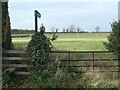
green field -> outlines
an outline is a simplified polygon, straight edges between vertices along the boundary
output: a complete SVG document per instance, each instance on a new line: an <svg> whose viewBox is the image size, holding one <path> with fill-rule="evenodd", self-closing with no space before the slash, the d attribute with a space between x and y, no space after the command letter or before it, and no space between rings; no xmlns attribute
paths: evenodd
<svg viewBox="0 0 120 90"><path fill-rule="evenodd" d="M57 40L53 41L52 40L53 49L56 50L106 50L103 44L104 41L108 41L107 40L108 33L59 33L57 34L58 36ZM22 38L18 37L20 38L12 38L12 42L13 42L14 49L25 49L27 47L29 40L30 42L31 37L20 37ZM51 38L53 34L46 34L47 37Z"/></svg>
<svg viewBox="0 0 120 90"><path fill-rule="evenodd" d="M90 67L78 67L72 68L72 70L77 71L85 71L84 75L83 73L83 78L87 78L85 82L90 82L93 88L94 87L101 88L114 87L118 87L118 73L116 72L108 72L111 71L117 71L118 69L118 67L105 67L108 66L118 66L118 62L113 60L112 60L115 56L114 57L113 53L95 53L94 55L94 59L99 59L99 61L94 61L94 65L98 66L99 67L94 67L94 72L89 72L92 71L93 71L92 65L93 67L93 61L87 61L88 60L93 58L93 54L91 53L72 53L70 57L71 60L76 60L76 62L71 61L73 62L61 61L60 63L64 66L66 65L77 66L92 66ZM88 51L95 50L106 50L103 44L103 42L107 41L107 35L108 37L109 33L58 33L57 36L58 36L57 40L51 42L53 46L52 50L76 50L83 50L81 51L90 50ZM31 34L29 37L20 37L21 36L23 35L16 34L14 38L12 38L14 49L26 49L27 45L31 38ZM69 54L67 53L53 53L51 56L53 60L68 60ZM47 34L45 35L49 38L51 38L53 34ZM81 81L85 86L84 82L82 82L82 79L80 81L79 78L77 84L81 83ZM102 61L102 59L106 59L107 58L111 60L106 61ZM81 61L80 60L82 59L86 59L86 61ZM101 73L100 71L106 71ZM18 36L20 36L19 37L15 37ZM29 86L29 81L28 84ZM25 85L26 87L26 82ZM69 79L71 80L71 78ZM71 83L71 81L69 82Z"/></svg>

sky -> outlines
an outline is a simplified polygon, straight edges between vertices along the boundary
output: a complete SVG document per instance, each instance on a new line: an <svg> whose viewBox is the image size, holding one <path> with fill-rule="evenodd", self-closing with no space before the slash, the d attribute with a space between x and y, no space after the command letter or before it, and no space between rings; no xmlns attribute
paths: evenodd
<svg viewBox="0 0 120 90"><path fill-rule="evenodd" d="M90 0L92 1L85 0L84 2L81 0L68 0L70 1L60 0L57 1L53 0L43 0L45 1L39 0L9 0L9 12L11 20L11 28L14 29L26 29L33 30L34 28L34 10L38 10L41 14L41 18L38 18L38 26L41 27L39 26L43 23L46 29L46 31L51 31L52 26L53 27L55 27L59 28L59 31L63 31L63 28L67 28L71 25L79 26L79 27L85 31L87 31L92 32L90 31L95 31L95 27L99 26L101 31L111 31L111 28L110 23L114 22L112 21L114 20L118 20L118 0L111 0L111 2L110 2L107 0Z"/></svg>

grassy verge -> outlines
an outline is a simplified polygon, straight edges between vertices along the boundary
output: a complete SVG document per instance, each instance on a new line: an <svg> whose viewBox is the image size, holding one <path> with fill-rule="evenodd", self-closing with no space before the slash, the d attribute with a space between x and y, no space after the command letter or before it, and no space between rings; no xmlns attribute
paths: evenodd
<svg viewBox="0 0 120 90"><path fill-rule="evenodd" d="M105 90L108 88L118 88L118 78L117 76L118 74L114 72L115 73L105 72L103 73L99 72L99 68L96 69L92 72L91 73L92 69L93 68L89 68L86 72L87 73L79 73L69 72L69 70L68 68L58 68L60 67L55 68L54 65L59 65L59 61L58 63L57 61L49 63L48 67L44 70L40 73L42 74L37 74L37 71L36 74L32 74L29 76L23 79L19 78L21 77L15 79L14 82L7 84L6 83L4 87L9 87L9 88L13 87L22 88L88 88L88 89L89 90L89 88L93 88L97 88L101 90L101 88ZM71 71L74 69L72 68L70 70ZM8 81L11 82L11 79Z"/></svg>

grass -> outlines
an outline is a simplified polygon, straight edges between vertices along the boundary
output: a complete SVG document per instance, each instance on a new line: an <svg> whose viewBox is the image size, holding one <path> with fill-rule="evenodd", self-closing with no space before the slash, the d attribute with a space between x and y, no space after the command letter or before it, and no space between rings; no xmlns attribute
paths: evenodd
<svg viewBox="0 0 120 90"><path fill-rule="evenodd" d="M53 45L55 50L105 50L104 46L103 46L101 41L91 41L87 40L89 41L83 41L85 40L81 41L80 40L78 41L58 41L52 42Z"/></svg>
<svg viewBox="0 0 120 90"><path fill-rule="evenodd" d="M58 66L59 62L51 62L53 63L49 63L48 67L44 70L43 70L41 74L32 73L32 75L28 77L24 77L23 79L18 76L19 77L15 79L15 82L11 83L9 86L10 89L12 87L17 88L15 87L20 88L84 88L87 90L90 90L85 88L91 88L91 89L98 88L101 90L106 90L106 88L117 88L118 86L118 80L117 73L113 72L112 73L108 72L100 73L100 69L98 68L95 69L94 72L90 72L92 71L92 68L87 69L86 73L77 74L73 72L69 72L68 69L69 68L58 68L60 67L56 68L55 69L54 64ZM9 78L8 81L11 82L11 78ZM7 85L3 87L8 87ZM73 70L72 67L71 70Z"/></svg>
<svg viewBox="0 0 120 90"><path fill-rule="evenodd" d="M53 41L52 40L53 50L84 50L82 51L87 50L104 50L102 51L106 50L103 44L104 41L107 41L107 36L110 34L108 33L57 33L58 37L57 40ZM20 37L18 38L12 38L14 47L16 49L24 49L27 47L29 40L30 42L31 37L26 37L20 38ZM91 59L93 58L92 53L75 53L77 54L72 54L71 57L72 60L87 59ZM95 59L110 58L112 59L109 62L109 64L113 63L113 65L115 64L116 66L117 62L112 60L115 56L112 55L114 54L108 53L95 53ZM63 60L68 59L68 55L66 54L58 54L60 55L55 55L54 58L56 59ZM53 34L47 34L45 35L49 38L52 37ZM105 65L108 63L101 62L102 63L99 65L105 64ZM98 66L98 62L94 62L97 64ZM18 35L13 35L16 36Z"/></svg>
<svg viewBox="0 0 120 90"><path fill-rule="evenodd" d="M26 37L22 38L12 38L13 45L14 49L26 49L27 46L29 41L30 41L31 38L29 37Z"/></svg>
<svg viewBox="0 0 120 90"><path fill-rule="evenodd" d="M53 49L56 50L106 50L103 44L104 41L107 41L107 37L108 33L58 33L57 36L58 36L57 40L53 41L52 40ZM14 49L25 49L25 47L27 47L29 40L30 42L31 37L24 37L22 38L12 38L13 43L14 47ZM47 34L45 35L49 38L52 37L53 34ZM15 36L14 34L13 36Z"/></svg>
<svg viewBox="0 0 120 90"><path fill-rule="evenodd" d="M58 33L58 39L52 42L54 48L52 49L57 50L106 50L103 44L104 41L107 41L107 37L108 33ZM118 80L117 73L113 72L107 72L101 73L98 71L103 70L107 71L112 70L116 70L116 68L105 68L103 67L99 68L95 68L94 72L89 72L92 71L92 68L88 68L87 67L83 68L77 68L77 70L86 70L86 73L83 74L82 78L78 78L76 79L74 84L71 84L75 87L78 86L82 83L84 87L85 82L90 82L91 86L95 88L101 88L114 87L118 87ZM30 42L31 37L24 37L20 38L21 37L17 38L12 38L13 43L14 47L14 49L25 49L27 47L29 40ZM92 54L80 54L76 53L78 54L74 54L70 57L73 58L74 60L81 59L79 58L83 59L87 58L88 59L92 58ZM95 64L103 65L117 65L117 63L116 61L110 60L109 62L97 62L96 60ZM113 55L106 53L108 54L97 54L99 53L95 54L96 57L94 58L110 58L111 56L111 59L113 58ZM68 59L68 54L57 54L54 56L55 60L60 59ZM77 61L79 62L71 62L72 65L84 65L92 63L92 61L88 62L81 62ZM54 34L46 34L46 36L50 38ZM68 83L67 83L69 87L71 82L70 80ZM60 77L62 75L64 75L64 73L60 73ZM67 64L67 62L65 63L64 61L63 63L61 62L63 64ZM68 76L68 81L69 79L71 80L71 76L70 78ZM39 81L39 83L37 82L38 86L40 83ZM66 76L63 77L66 79ZM25 82L25 86L27 85ZM27 83L30 84L30 82ZM46 82L46 79L45 80Z"/></svg>

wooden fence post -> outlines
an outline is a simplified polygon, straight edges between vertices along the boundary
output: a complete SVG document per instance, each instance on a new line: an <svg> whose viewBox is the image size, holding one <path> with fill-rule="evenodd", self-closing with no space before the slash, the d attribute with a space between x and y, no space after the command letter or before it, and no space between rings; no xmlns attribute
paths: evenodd
<svg viewBox="0 0 120 90"><path fill-rule="evenodd" d="M70 58L71 60L70 56L70 52L68 52L69 62L69 72L70 70Z"/></svg>
<svg viewBox="0 0 120 90"><path fill-rule="evenodd" d="M94 69L94 52L92 52L93 54L93 71Z"/></svg>
<svg viewBox="0 0 120 90"><path fill-rule="evenodd" d="M118 63L118 78L120 78L120 58L119 56Z"/></svg>

